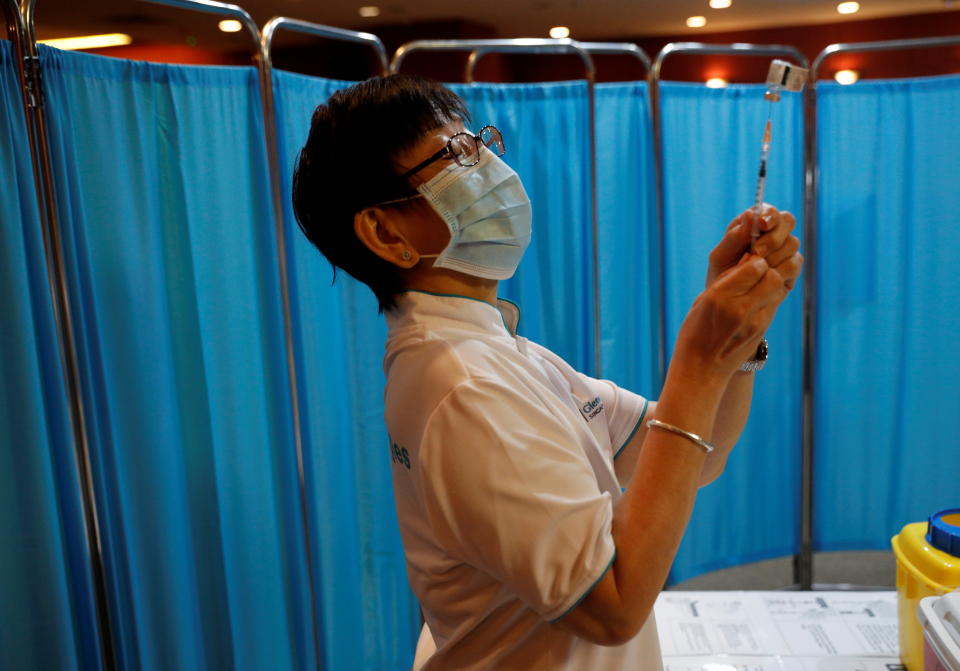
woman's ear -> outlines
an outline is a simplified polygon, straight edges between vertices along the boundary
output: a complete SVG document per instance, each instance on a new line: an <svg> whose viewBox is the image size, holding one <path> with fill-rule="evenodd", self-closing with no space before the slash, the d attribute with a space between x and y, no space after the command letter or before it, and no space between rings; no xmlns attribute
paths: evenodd
<svg viewBox="0 0 960 671"><path fill-rule="evenodd" d="M419 260L419 255L399 232L390 215L382 209L377 207L368 207L355 214L354 219L354 231L360 241L375 254L386 261L404 269L409 269L416 265Z"/></svg>

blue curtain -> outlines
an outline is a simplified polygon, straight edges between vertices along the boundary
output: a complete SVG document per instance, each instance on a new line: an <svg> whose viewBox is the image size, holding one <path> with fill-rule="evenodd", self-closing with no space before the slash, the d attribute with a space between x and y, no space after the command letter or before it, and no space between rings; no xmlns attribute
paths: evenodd
<svg viewBox="0 0 960 671"><path fill-rule="evenodd" d="M274 77L281 173L282 177L298 371L298 383L311 518L323 597L321 604L326 668L405 669L411 664L420 626L418 606L408 586L404 556L396 521L390 469L389 444L383 419L383 391L385 384L382 361L386 331L384 319L378 314L376 300L368 288L341 272L334 285L331 265L308 241L295 223L290 202L292 172L299 151L307 139L312 111L338 89L350 84L275 70Z"/></svg>
<svg viewBox="0 0 960 671"><path fill-rule="evenodd" d="M659 396L660 374L657 363L658 311L661 280L655 261L660 250L656 249L656 186L648 92L646 82L597 84L595 95L598 188L597 192L599 241L600 344L603 376L648 398Z"/></svg>
<svg viewBox="0 0 960 671"><path fill-rule="evenodd" d="M589 169L589 122L586 82L563 82L543 84L480 84L451 86L467 103L476 129L491 123L503 132L506 150L505 159L518 173L533 204L533 239L516 275L501 285L501 295L519 304L521 308L521 331L527 337L555 351L577 369L589 374L594 373L594 305L590 176Z"/></svg>
<svg viewBox="0 0 960 671"><path fill-rule="evenodd" d="M0 556L0 669L100 669L97 629L69 423L28 142L14 51L10 42L0 40L0 175L0 210L3 214L0 230L0 310L4 324L0 330Z"/></svg>
<svg viewBox="0 0 960 671"><path fill-rule="evenodd" d="M501 295L521 304L523 334L557 352L579 370L595 376L593 241L592 237L588 90L585 82L451 85L466 100L477 127L490 123L505 133L506 159L521 177L534 205L534 239L515 277L501 285ZM654 298L649 270L655 207L653 169L646 87L645 83L601 84L595 88L597 168L598 234L600 270L601 375L642 393L654 394L657 381L653 335L657 325L650 312Z"/></svg>
<svg viewBox="0 0 960 671"><path fill-rule="evenodd" d="M801 393L802 319L800 289L796 289L782 306L767 337L771 344L771 360L757 379L750 420L722 478L702 491L670 577L676 582L709 570L794 553L798 543L801 428ZM763 87L746 84L711 90L699 84L663 83L662 96L666 230L667 344L671 348L682 320L695 297L702 291L708 255L732 218L752 204L762 135L770 104L763 101ZM773 107L773 130L766 201L789 210L802 220L802 111L799 96L787 95Z"/></svg>
<svg viewBox="0 0 960 671"><path fill-rule="evenodd" d="M960 411L960 360L952 348L960 328L960 284L955 273L960 246L960 193L955 176L960 152L960 76L927 79L865 82L844 88L830 82L819 85L818 146L820 169L817 289L815 537L819 549L889 548L889 539L906 523L923 520L932 513L960 503Z"/></svg>
<svg viewBox="0 0 960 671"><path fill-rule="evenodd" d="M64 247L69 270L111 604L112 623L123 669L314 668L314 653L280 308L276 256L256 71L252 68L206 68L157 65L45 49L41 50Z"/></svg>

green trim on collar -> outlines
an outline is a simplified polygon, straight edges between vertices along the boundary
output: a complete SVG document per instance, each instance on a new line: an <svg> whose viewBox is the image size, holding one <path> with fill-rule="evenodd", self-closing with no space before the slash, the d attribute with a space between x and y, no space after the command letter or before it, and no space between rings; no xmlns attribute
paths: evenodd
<svg viewBox="0 0 960 671"><path fill-rule="evenodd" d="M502 313L499 308L490 304L484 300L469 296L436 292L414 289L404 289L401 293L419 293L439 297L446 297L470 300L490 306L497 310L501 317L505 329L510 334L510 330ZM505 301L507 302L517 306L512 301ZM505 300L498 297L497 300ZM519 305L517 307L519 315Z"/></svg>
<svg viewBox="0 0 960 671"><path fill-rule="evenodd" d="M522 311L519 305L515 302L511 300L504 298L498 297L497 301L501 301L509 304L516 308L517 314L517 321L514 327L512 335L516 336L519 332L519 327L522 315ZM509 327L507 331L510 331Z"/></svg>

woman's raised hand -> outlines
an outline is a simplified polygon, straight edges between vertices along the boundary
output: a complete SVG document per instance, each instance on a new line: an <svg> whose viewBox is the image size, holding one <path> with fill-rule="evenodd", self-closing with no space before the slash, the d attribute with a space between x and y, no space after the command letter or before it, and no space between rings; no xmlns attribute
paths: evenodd
<svg viewBox="0 0 960 671"><path fill-rule="evenodd" d="M720 273L694 303L681 326L674 354L695 377L725 383L745 360L752 358L778 307L789 291L784 277L763 258L752 254L744 254L738 263Z"/></svg>

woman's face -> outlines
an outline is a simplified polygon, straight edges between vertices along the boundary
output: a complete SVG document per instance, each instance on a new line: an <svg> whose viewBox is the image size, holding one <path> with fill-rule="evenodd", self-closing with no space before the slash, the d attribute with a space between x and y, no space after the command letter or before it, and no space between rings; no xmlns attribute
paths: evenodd
<svg viewBox="0 0 960 671"><path fill-rule="evenodd" d="M406 172L445 147L447 143L454 134L466 132L462 120L456 119L434 130L427 133L412 147L398 156L396 162L401 174ZM452 157L445 157L429 164L410 177L410 183L414 188L427 181L448 166L453 161Z"/></svg>
<svg viewBox="0 0 960 671"><path fill-rule="evenodd" d="M399 218L398 224L407 239L420 254L438 254L446 247L450 238L449 230L441 218L424 199L418 198L397 209L396 214ZM398 156L396 160L398 174L404 173L443 148L454 133L464 132L465 128L462 121L457 119L427 133L412 147ZM453 157L445 157L429 164L409 178L409 184L415 189L427 181L450 165Z"/></svg>

